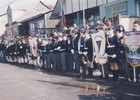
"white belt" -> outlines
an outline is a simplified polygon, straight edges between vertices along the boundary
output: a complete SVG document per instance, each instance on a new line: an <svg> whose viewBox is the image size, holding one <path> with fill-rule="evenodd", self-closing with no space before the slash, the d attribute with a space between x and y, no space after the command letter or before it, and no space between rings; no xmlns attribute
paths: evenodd
<svg viewBox="0 0 140 100"><path fill-rule="evenodd" d="M55 50L50 50L50 52L53 52Z"/></svg>
<svg viewBox="0 0 140 100"><path fill-rule="evenodd" d="M66 49L61 49L58 51L64 51Z"/></svg>
<svg viewBox="0 0 140 100"><path fill-rule="evenodd" d="M111 45L107 46L107 48L114 48L116 46L114 45Z"/></svg>

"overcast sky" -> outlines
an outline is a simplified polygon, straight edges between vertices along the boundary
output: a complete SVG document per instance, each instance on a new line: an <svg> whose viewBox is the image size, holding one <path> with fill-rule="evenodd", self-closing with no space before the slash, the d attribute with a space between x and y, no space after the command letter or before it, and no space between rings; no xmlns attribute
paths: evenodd
<svg viewBox="0 0 140 100"><path fill-rule="evenodd" d="M3 7L1 7L13 1L16 1L14 3L10 4L11 8L14 9L27 9L27 8L32 6L35 5L40 1L44 2L46 5L51 5L55 6L55 4L57 0L0 0L0 15L6 12L7 8L7 6Z"/></svg>

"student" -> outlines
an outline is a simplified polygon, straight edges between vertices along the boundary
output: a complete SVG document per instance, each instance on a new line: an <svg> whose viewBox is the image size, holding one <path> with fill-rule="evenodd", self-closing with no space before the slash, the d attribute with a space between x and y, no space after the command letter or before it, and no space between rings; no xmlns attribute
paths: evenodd
<svg viewBox="0 0 140 100"><path fill-rule="evenodd" d="M137 21L134 21L133 26L133 31L140 31L140 21L139 20L135 20ZM137 67L136 69L136 73L137 83L140 77L140 67Z"/></svg>
<svg viewBox="0 0 140 100"><path fill-rule="evenodd" d="M124 37L124 34L125 30L123 25L120 25L118 31L117 31L118 43L120 38L120 37Z"/></svg>
<svg viewBox="0 0 140 100"><path fill-rule="evenodd" d="M118 63L117 54L118 46L117 37L114 32L115 32L114 28L111 26L107 28L108 35L107 38L106 43L107 41L106 45L107 43L106 51L108 55L108 59L110 64L111 70L113 74L113 81L118 81L118 65L117 61Z"/></svg>
<svg viewBox="0 0 140 100"><path fill-rule="evenodd" d="M121 36L119 40L120 42L118 48L118 60L120 64L123 69L125 77L126 80L131 81L130 76L130 72L127 61L126 60L125 49L124 38L122 37Z"/></svg>
<svg viewBox="0 0 140 100"><path fill-rule="evenodd" d="M140 31L140 21L138 20L136 20L133 24L133 31Z"/></svg>

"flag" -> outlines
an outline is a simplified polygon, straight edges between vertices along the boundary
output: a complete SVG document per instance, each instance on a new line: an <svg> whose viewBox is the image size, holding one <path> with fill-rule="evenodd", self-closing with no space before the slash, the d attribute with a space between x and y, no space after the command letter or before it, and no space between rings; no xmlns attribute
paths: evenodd
<svg viewBox="0 0 140 100"><path fill-rule="evenodd" d="M62 28L66 27L66 21L63 9L62 8L61 14L62 12L61 16L62 14L62 19L61 17L62 21Z"/></svg>

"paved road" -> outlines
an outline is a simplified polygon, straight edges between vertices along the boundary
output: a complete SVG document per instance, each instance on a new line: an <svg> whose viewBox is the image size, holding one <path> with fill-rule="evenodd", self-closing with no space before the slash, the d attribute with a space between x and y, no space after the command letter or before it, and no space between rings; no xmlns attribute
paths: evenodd
<svg viewBox="0 0 140 100"><path fill-rule="evenodd" d="M24 68L22 66L22 68L16 65L6 64L0 63L0 100L97 100L140 100L140 84L134 84L132 83L128 84L127 82L119 83L109 83L108 81L97 79L88 80L88 79L84 81L80 81L76 79L71 77L67 77L60 75L56 75L36 70ZM99 84L101 86L101 92L96 92L96 88ZM102 92L102 91L105 88L107 92ZM99 96L99 98L97 94L101 95ZM27 65L24 67L28 67Z"/></svg>

